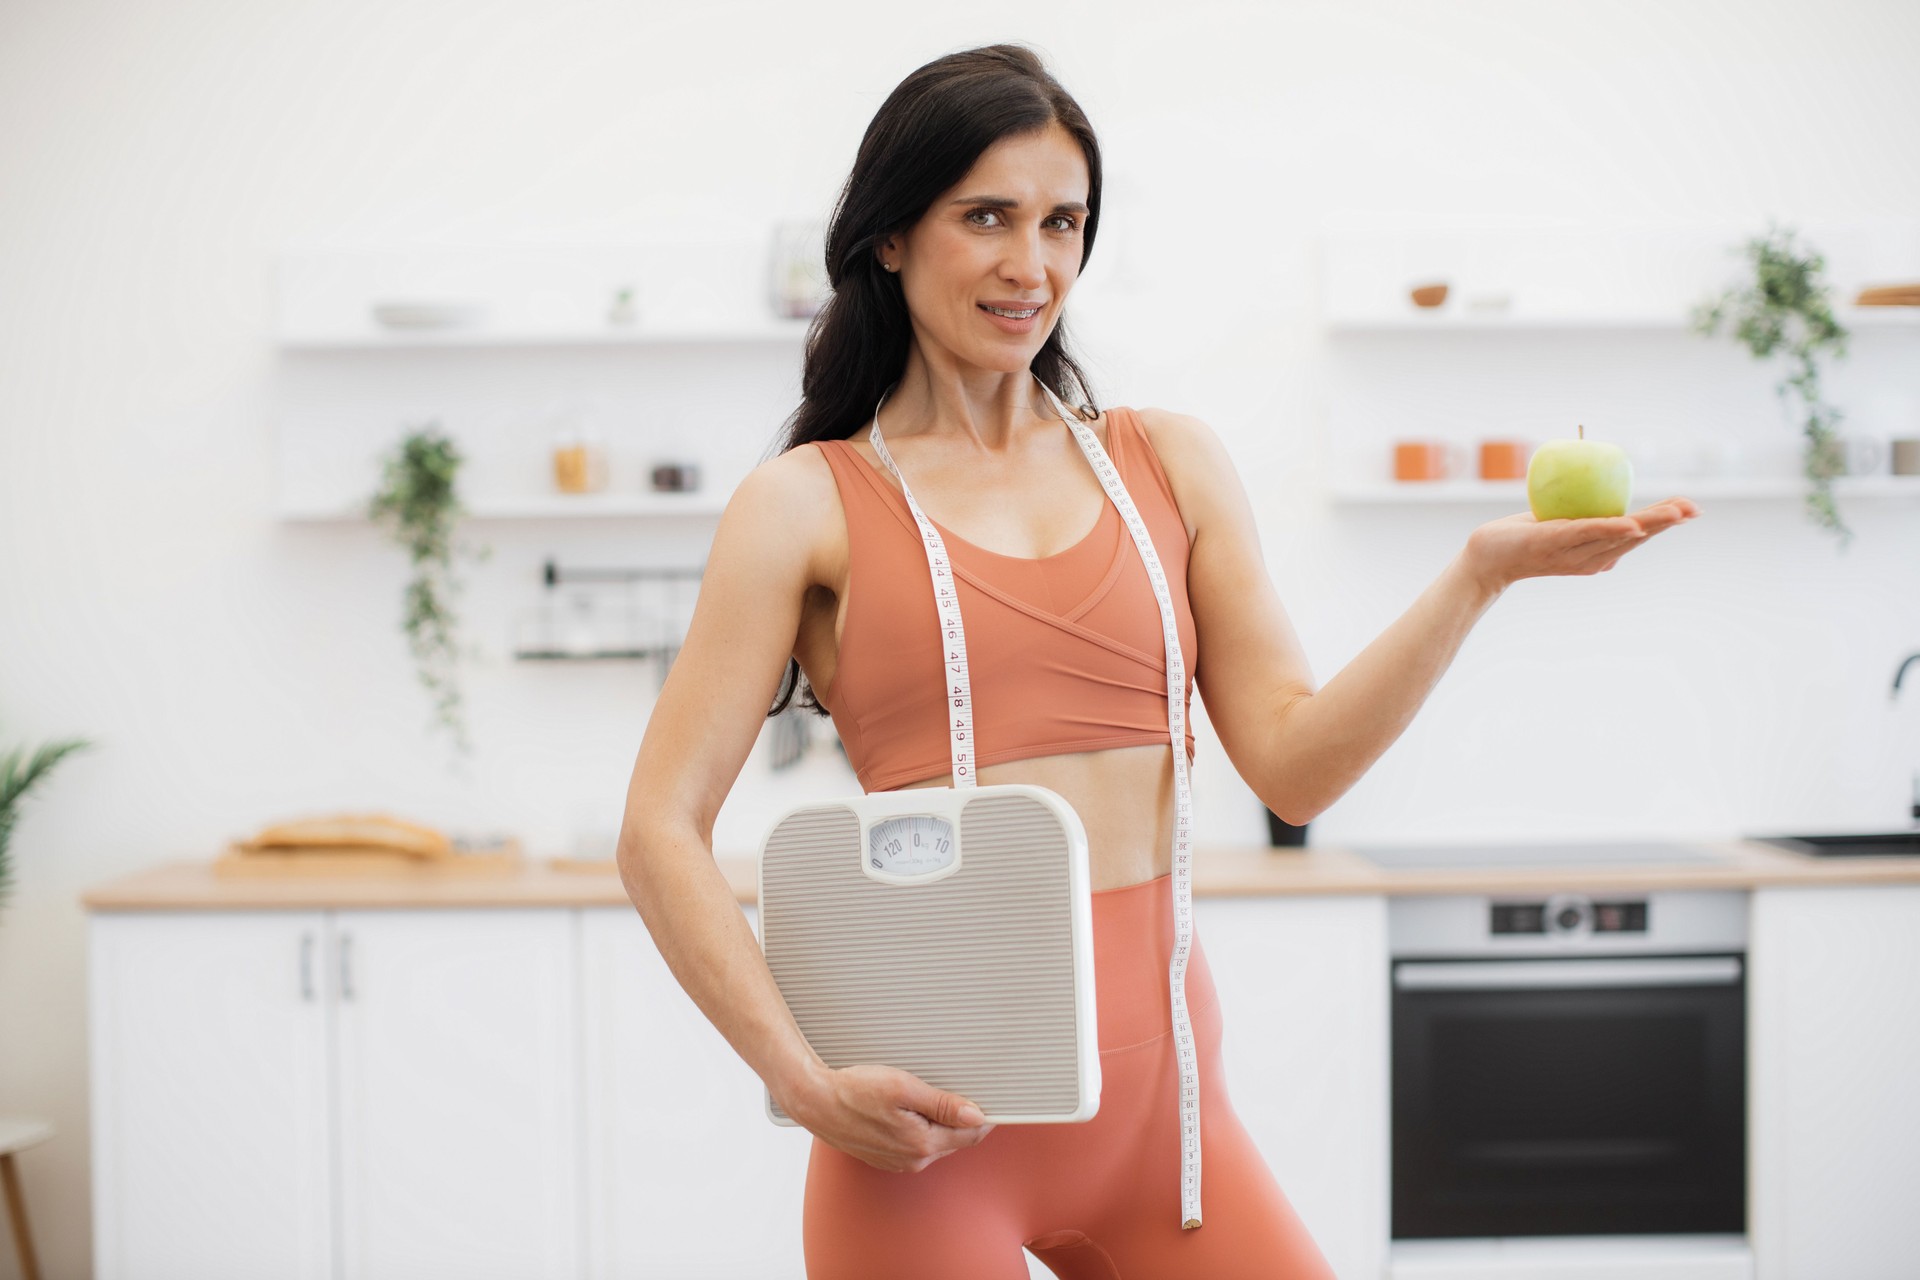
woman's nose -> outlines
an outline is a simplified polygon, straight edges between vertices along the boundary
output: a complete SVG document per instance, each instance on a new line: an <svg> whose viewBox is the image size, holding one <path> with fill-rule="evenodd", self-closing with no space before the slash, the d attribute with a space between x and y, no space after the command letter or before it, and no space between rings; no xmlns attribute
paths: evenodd
<svg viewBox="0 0 1920 1280"><path fill-rule="evenodd" d="M1018 239L1009 250L1003 270L1009 280L1028 288L1036 288L1045 281L1045 260L1043 251L1037 240L1023 237Z"/></svg>

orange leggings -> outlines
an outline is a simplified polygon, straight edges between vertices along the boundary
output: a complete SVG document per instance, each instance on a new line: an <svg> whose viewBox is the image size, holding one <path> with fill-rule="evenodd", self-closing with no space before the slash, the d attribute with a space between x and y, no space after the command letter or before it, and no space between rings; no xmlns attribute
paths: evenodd
<svg viewBox="0 0 1920 1280"><path fill-rule="evenodd" d="M802 1234L808 1280L1028 1280L1022 1245L1062 1280L1335 1280L1332 1269L1292 1207L1230 1103L1220 1063L1222 1024L1217 992L1196 929L1186 973L1187 1007L1195 1034L1200 1097L1203 1223L1192 1230L1180 1227L1178 1079L1168 975L1174 944L1172 875L1091 894L1102 1094L1096 1117L1084 1123L1000 1125L973 1147L961 1148L917 1172L885 1171L813 1138L805 1187Z"/></svg>

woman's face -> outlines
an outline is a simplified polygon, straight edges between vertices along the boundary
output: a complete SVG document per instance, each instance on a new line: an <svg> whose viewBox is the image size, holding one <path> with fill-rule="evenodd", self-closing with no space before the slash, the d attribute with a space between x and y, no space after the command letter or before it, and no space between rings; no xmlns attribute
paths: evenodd
<svg viewBox="0 0 1920 1280"><path fill-rule="evenodd" d="M1053 329L1080 268L1090 179L1084 154L1071 134L1055 122L1040 132L1001 139L986 150L960 182L937 198L910 231L887 239L878 250L883 262L895 264L920 343L944 348L963 364L1010 372L1025 371ZM1035 312L1028 318L995 316L988 308Z"/></svg>

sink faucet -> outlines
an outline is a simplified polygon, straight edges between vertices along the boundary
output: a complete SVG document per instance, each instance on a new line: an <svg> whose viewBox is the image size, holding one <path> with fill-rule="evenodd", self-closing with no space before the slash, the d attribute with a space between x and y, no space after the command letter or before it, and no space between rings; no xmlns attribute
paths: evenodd
<svg viewBox="0 0 1920 1280"><path fill-rule="evenodd" d="M1898 698L1902 680L1910 666L1920 661L1920 652L1906 656L1897 669L1893 680L1890 701ZM1916 822L1920 822L1920 769L1916 769L1913 780L1911 815Z"/></svg>

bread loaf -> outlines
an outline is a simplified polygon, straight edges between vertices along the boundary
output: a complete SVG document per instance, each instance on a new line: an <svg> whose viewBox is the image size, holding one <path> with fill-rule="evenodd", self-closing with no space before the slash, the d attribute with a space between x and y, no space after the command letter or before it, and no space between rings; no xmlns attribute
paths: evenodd
<svg viewBox="0 0 1920 1280"><path fill-rule="evenodd" d="M1862 288L1855 299L1857 306L1907 306L1920 305L1920 283Z"/></svg>
<svg viewBox="0 0 1920 1280"><path fill-rule="evenodd" d="M264 826L251 840L239 842L240 849L254 851L297 852L304 849L327 850L356 849L372 852L400 853L419 858L454 857L451 839L439 830L382 813L330 815Z"/></svg>

